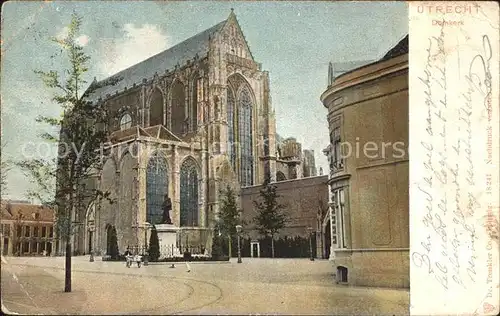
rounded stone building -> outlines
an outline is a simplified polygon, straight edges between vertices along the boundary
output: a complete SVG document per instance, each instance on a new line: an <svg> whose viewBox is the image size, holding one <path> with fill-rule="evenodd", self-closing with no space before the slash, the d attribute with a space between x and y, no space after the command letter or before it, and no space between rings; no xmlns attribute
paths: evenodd
<svg viewBox="0 0 500 316"><path fill-rule="evenodd" d="M350 71L330 80L330 84L327 89L321 96L321 100L328 109L328 118L330 137L330 143L325 152L329 158L330 170L329 180L330 194L330 206L329 215L331 239L330 259L334 262L338 282L364 286L409 287L409 198L408 121L408 35L392 49L380 60Z"/></svg>

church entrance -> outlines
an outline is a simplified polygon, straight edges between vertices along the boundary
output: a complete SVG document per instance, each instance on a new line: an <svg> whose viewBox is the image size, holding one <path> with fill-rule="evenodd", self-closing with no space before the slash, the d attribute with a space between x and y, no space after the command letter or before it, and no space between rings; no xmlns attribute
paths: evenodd
<svg viewBox="0 0 500 316"><path fill-rule="evenodd" d="M109 224L107 224L106 227L106 254L110 254L111 252L111 244L112 226Z"/></svg>

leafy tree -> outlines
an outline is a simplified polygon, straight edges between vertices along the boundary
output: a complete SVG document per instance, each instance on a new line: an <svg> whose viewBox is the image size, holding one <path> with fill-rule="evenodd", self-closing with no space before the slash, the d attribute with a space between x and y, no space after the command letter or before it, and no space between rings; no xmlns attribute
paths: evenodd
<svg viewBox="0 0 500 316"><path fill-rule="evenodd" d="M254 205L258 212L254 219L257 229L262 236L271 238L271 254L274 259L274 237L281 229L285 227L287 221L287 217L283 210L286 206L279 203L278 200L279 196L276 191L276 186L271 184L267 180L264 187L260 191L260 197L261 201L254 201Z"/></svg>
<svg viewBox="0 0 500 316"><path fill-rule="evenodd" d="M236 225L243 223L240 217L241 210L238 207L235 193L228 184L225 189L221 191L221 206L219 212L219 219L217 224L217 228L222 235L228 238L228 243L229 247L228 254L231 258L232 241L236 234Z"/></svg>
<svg viewBox="0 0 500 316"><path fill-rule="evenodd" d="M108 110L102 102L92 102L89 98L95 90L105 85L114 84L121 79L106 80L100 83L94 82L88 86L84 76L88 70L87 65L90 58L84 53L83 48L77 41L82 21L77 15L73 13L66 37L50 39L59 47L60 53L58 62L64 70L60 72L54 70L44 71L36 70L35 74L39 76L47 88L54 92L53 105L62 112L58 117L41 116L37 118L37 123L44 123L48 125L47 131L41 134L41 139L59 147L57 158L51 159L33 159L16 162L35 185L36 189L28 191L28 197L37 199L43 204L56 210L56 219L55 228L56 234L66 245L65 276L65 292L71 292L71 236L74 232L75 226L73 211L85 209L87 204L97 199L108 199L112 203L109 192L94 189L90 190L85 189L85 184L93 180L102 164L102 158L99 154L101 147L107 140L106 124L109 120Z"/></svg>
<svg viewBox="0 0 500 316"><path fill-rule="evenodd" d="M109 249L110 249L110 253L108 254L113 260L117 260L119 256L119 251L117 238L117 234L115 226L113 226L111 230L111 235L109 240L110 244Z"/></svg>
<svg viewBox="0 0 500 316"><path fill-rule="evenodd" d="M211 254L212 258L216 258L217 259L222 257L223 255L222 239L221 236L218 235L218 231L216 230L215 229L212 238L212 250Z"/></svg>
<svg viewBox="0 0 500 316"><path fill-rule="evenodd" d="M153 226L151 232L150 236L148 254L149 252L149 260L153 262L158 261L158 260L160 256L160 251L158 234L155 226Z"/></svg>

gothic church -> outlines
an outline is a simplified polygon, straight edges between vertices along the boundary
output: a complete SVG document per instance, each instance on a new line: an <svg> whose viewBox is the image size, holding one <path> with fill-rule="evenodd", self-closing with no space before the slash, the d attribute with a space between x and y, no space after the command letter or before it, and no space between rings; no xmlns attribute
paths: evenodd
<svg viewBox="0 0 500 316"><path fill-rule="evenodd" d="M266 177L276 182L276 173L282 174L281 170L302 169L295 156L285 161L277 156L275 116L270 97L269 75L254 59L232 9L229 17L216 25L170 48L112 76L119 80L117 84L100 87L91 97L94 102L103 102L112 110L113 118L109 123L110 141L106 149L107 156L97 178L89 185L111 193L117 202L112 204L105 200L93 202L75 213L74 221L82 223L73 238L75 253L87 253L106 254L111 229L116 230L120 253L130 246L144 245L148 233L145 223L157 224L162 222L163 204L166 197L172 200L171 218L174 225L181 228L186 244L203 249L211 249L211 231L218 208L220 190L229 184L238 192L240 188L263 183Z"/></svg>

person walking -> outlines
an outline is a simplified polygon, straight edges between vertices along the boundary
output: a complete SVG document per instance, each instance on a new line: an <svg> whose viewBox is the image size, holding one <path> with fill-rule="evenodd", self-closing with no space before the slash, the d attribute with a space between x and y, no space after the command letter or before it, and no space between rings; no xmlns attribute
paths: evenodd
<svg viewBox="0 0 500 316"><path fill-rule="evenodd" d="M126 267L129 268L130 268L130 265L131 267L133 257L129 247L128 246L124 254L124 255L126 259Z"/></svg>

